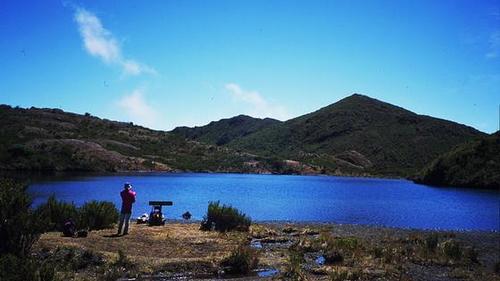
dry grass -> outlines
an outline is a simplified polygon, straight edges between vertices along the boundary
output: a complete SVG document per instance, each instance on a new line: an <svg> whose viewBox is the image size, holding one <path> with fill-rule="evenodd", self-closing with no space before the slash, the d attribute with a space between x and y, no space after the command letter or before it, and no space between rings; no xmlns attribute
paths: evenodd
<svg viewBox="0 0 500 281"><path fill-rule="evenodd" d="M142 272L151 272L157 270L167 264L182 262L208 262L217 263L234 249L246 238L244 234L238 233L221 234L216 232L201 231L198 224L170 224L160 227L150 227L143 225L131 224L130 234L126 236L114 237L115 229L102 230L90 232L88 238L63 238L59 232L44 233L36 245L36 248L54 249L58 247L69 246L88 249L102 254L111 259L116 257L119 250L123 251L130 260L137 264Z"/></svg>
<svg viewBox="0 0 500 281"><path fill-rule="evenodd" d="M279 270L281 277L286 279L292 268L298 274L309 280L378 280L453 280L458 277L467 280L500 280L500 276L493 273L493 264L498 261L498 233L455 233L421 231L346 225L302 225L264 224L252 225L248 233L237 232L221 233L213 231L201 231L196 223L183 224L175 223L159 227L132 224L129 236L110 237L115 233L115 229L91 232L87 238L69 238L61 237L60 233L45 233L36 245L37 249L54 249L67 246L90 250L104 255L109 263L115 260L120 249L136 266L138 274L172 273L216 276L222 260L230 255L233 250L253 239L260 242L263 248L259 250L259 268L274 268ZM450 259L441 249L445 242L451 239L460 244L463 250L460 258ZM343 260L335 263L321 265L315 264L315 257L328 254L330 250L339 252L343 256ZM467 253L470 248L477 249L478 261L473 261ZM291 262L291 252L304 259L296 264ZM429 237L438 238L436 247L426 242ZM250 275L243 280L254 280L260 278ZM80 280L75 277L67 280ZM83 272L84 277L91 276Z"/></svg>

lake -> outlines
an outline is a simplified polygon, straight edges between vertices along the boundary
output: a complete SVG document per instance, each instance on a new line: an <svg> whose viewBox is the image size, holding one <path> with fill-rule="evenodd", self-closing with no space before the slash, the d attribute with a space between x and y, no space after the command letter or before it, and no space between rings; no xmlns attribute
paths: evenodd
<svg viewBox="0 0 500 281"><path fill-rule="evenodd" d="M138 174L119 174L104 176L83 176L54 180L39 181L30 185L29 190L33 196L35 207L45 201L53 193L59 199L80 205L89 200L105 200L114 202L119 209L121 202L119 194L124 182L130 182L137 193L137 200L133 208L133 218L150 211L148 200L170 200L174 202L173 207L165 207L165 215L170 219L180 219L183 212L189 211L197 221L203 218L209 201L217 201L237 207L256 221L331 222L345 224L359 224L426 229L467 230L499 230L499 191L459 188L441 188L415 184L407 180L346 177L234 174L175 173L142 173Z"/></svg>

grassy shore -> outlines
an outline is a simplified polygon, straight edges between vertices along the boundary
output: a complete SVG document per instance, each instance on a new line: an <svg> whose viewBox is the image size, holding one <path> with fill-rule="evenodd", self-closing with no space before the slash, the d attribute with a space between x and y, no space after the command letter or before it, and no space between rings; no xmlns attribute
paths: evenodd
<svg viewBox="0 0 500 281"><path fill-rule="evenodd" d="M499 272L495 273L495 266L500 260L500 234L496 232L437 232L353 225L319 224L287 224L281 223L252 225L249 232L236 232L222 233L199 230L199 223L170 223L161 227L132 224L129 236L113 237L115 230L92 231L87 238L66 238L55 232L43 234L34 250L40 258L61 260L61 264L70 264L57 270L59 278L67 280L113 280L124 277L140 280L203 279L232 278L240 280L263 280L267 279L308 280L500 280ZM221 261L243 244L254 248L259 260L257 267L252 273L242 276L226 276Z"/></svg>

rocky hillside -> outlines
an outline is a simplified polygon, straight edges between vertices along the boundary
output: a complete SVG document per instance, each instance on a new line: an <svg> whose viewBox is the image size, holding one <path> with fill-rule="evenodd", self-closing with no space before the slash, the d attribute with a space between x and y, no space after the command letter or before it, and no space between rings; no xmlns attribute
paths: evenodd
<svg viewBox="0 0 500 281"><path fill-rule="evenodd" d="M68 171L112 171L135 170L162 170L166 171L179 170L204 171L243 171L252 172L256 169L243 163L256 160L253 156L243 153L236 153L230 149L186 140L182 137L165 132L152 130L129 123L117 122L98 118L88 114L82 115L64 112L58 109L40 109L36 108L24 109L0 105L0 170L45 170Z"/></svg>
<svg viewBox="0 0 500 281"><path fill-rule="evenodd" d="M468 142L458 146L434 160L430 165L425 168L415 179L416 182L433 185L446 186L457 186L500 189L500 132L497 133L479 140Z"/></svg>

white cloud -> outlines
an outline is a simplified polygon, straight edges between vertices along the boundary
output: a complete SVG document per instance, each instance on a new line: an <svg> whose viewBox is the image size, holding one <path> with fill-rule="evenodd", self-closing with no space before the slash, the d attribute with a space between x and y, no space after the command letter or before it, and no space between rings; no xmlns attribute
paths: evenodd
<svg viewBox="0 0 500 281"><path fill-rule="evenodd" d="M229 83L225 85L225 89L228 91L235 101L243 103L249 106L249 107L245 113L254 117L262 118L269 117L284 120L288 119L290 116L287 111L285 107L270 102L265 99L259 92L255 91L250 91L242 89L238 84L233 83Z"/></svg>
<svg viewBox="0 0 500 281"><path fill-rule="evenodd" d="M490 59L494 59L498 57L500 52L500 31L496 31L490 34L489 43L489 50L487 54L486 53L486 57Z"/></svg>
<svg viewBox="0 0 500 281"><path fill-rule="evenodd" d="M160 122L160 115L158 111L146 101L144 95L144 91L140 89L136 89L131 93L122 97L117 104L125 113L132 121L138 124L151 128L159 128Z"/></svg>
<svg viewBox="0 0 500 281"><path fill-rule="evenodd" d="M156 71L151 67L123 57L119 44L111 32L103 27L99 18L92 13L82 8L77 8L75 14L75 20L78 24L79 30L86 50L91 55L99 58L108 64L112 64L120 66L125 74L130 75L138 75L144 73L156 74Z"/></svg>

